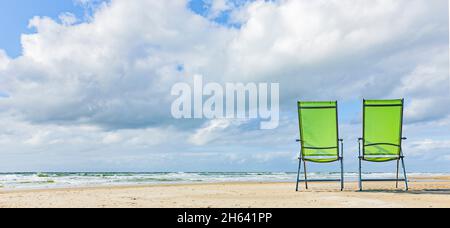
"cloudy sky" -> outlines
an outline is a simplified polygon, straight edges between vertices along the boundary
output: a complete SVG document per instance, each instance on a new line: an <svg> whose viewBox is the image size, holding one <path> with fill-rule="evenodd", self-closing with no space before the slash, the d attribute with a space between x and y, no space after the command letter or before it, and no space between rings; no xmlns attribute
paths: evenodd
<svg viewBox="0 0 450 228"><path fill-rule="evenodd" d="M0 2L0 172L23 171L295 171L299 149L295 142L298 135L296 100L340 100L341 133L346 141L346 163L348 171L356 171L357 141L361 131L361 99L406 98L405 134L409 139L404 147L409 171L436 172L450 172L450 89L449 66L449 0L285 0L264 1L228 0L58 0L18 0ZM257 121L215 120L176 120L171 117L171 87L178 82L190 82L194 74L203 74L206 81L222 83L231 82L280 82L281 112L280 126L273 130L260 130ZM395 164L367 166L373 170L394 171ZM319 170L333 170L334 165L314 167Z"/></svg>

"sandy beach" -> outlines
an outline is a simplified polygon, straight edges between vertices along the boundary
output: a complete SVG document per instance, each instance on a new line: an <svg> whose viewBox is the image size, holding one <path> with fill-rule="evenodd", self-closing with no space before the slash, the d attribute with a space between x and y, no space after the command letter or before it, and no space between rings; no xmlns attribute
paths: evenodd
<svg viewBox="0 0 450 228"><path fill-rule="evenodd" d="M450 208L450 182L448 177L442 177L432 180L423 180L419 178L411 181L411 189L408 193L395 189L395 183L369 183L365 185L367 191L357 192L357 182L347 183L345 192L340 192L336 183L312 183L309 191L294 192L295 184L291 183L228 183L206 184L172 185L144 186L81 188L42 190L0 190L0 208L7 208L104 208L235 208L286 208L323 207L340 208L369 207L408 208L414 207L437 208Z"/></svg>

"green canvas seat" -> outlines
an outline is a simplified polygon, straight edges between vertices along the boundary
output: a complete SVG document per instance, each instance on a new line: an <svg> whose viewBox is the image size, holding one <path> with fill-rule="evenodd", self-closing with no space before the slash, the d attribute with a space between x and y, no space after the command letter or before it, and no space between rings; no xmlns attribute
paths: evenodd
<svg viewBox="0 0 450 228"><path fill-rule="evenodd" d="M300 143L301 149L299 160L299 166L297 178L297 186L296 190L298 191L299 187L300 178L301 167L303 162L304 168L304 181L307 189L308 187L308 182L321 181L341 181L341 189L342 191L344 186L343 163L343 140L339 140L338 119L338 106L337 102L303 102L299 101L298 106L299 125L300 133L300 140L296 140ZM340 160L341 166L341 179L337 180L308 180L307 175L306 162L321 163L328 163L335 162Z"/></svg>
<svg viewBox="0 0 450 228"><path fill-rule="evenodd" d="M395 180L398 188L399 176L399 166L401 160L405 178L401 180L405 182L406 188L408 191L408 185L402 148L402 141L406 139L402 136L404 104L404 99L399 100L364 100L363 105L363 137L359 139L359 155L360 163L359 176L360 190L362 190L362 183L368 181L382 181L384 180L362 179L362 161L373 162L382 162L397 161L397 177ZM388 178L383 181L390 181Z"/></svg>

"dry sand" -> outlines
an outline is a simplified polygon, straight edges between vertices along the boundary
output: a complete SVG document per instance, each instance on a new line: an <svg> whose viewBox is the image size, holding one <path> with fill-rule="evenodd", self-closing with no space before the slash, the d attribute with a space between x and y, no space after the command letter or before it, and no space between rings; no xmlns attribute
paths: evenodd
<svg viewBox="0 0 450 228"><path fill-rule="evenodd" d="M294 192L295 184L291 183L232 183L210 184L175 185L144 186L134 187L110 187L44 190L0 190L0 207L24 208L64 208L68 207L81 208L132 208L136 207L151 208L243 208L288 208L321 207L341 208L380 207L398 208L413 207L437 208L441 207L450 208L450 183L449 178L438 178L433 181L429 180L411 181L411 191L407 192L395 190L395 183L369 183L365 185L367 191L357 192L357 183L347 183L345 192L339 192L337 183L310 183L310 190L302 192Z"/></svg>

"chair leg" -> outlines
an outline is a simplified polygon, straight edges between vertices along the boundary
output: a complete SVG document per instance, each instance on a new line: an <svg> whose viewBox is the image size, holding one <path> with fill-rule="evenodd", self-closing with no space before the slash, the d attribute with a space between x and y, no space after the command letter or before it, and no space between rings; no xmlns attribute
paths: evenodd
<svg viewBox="0 0 450 228"><path fill-rule="evenodd" d="M359 185L360 191L363 191L362 178L362 160L360 157L359 162Z"/></svg>
<svg viewBox="0 0 450 228"><path fill-rule="evenodd" d="M299 164L297 177L296 182L296 190L298 193L299 189L299 182L300 178L301 166L302 160L303 159L299 158Z"/></svg>
<svg viewBox="0 0 450 228"><path fill-rule="evenodd" d="M304 165L304 172L305 182L305 186L307 190L309 189L308 186L307 170L306 165L306 161L303 161Z"/></svg>
<svg viewBox="0 0 450 228"><path fill-rule="evenodd" d="M396 187L398 190L399 184L399 173L400 159L398 159L397 162L397 171L396 175L397 173L396 180Z"/></svg>
<svg viewBox="0 0 450 228"><path fill-rule="evenodd" d="M406 170L405 163L404 164L404 159L403 157L401 158L402 162L403 170L404 172L405 184L406 187L405 188L407 192L409 190L408 181Z"/></svg>
<svg viewBox="0 0 450 228"><path fill-rule="evenodd" d="M341 163L341 191L345 190L344 189L344 165L343 158L340 159Z"/></svg>

